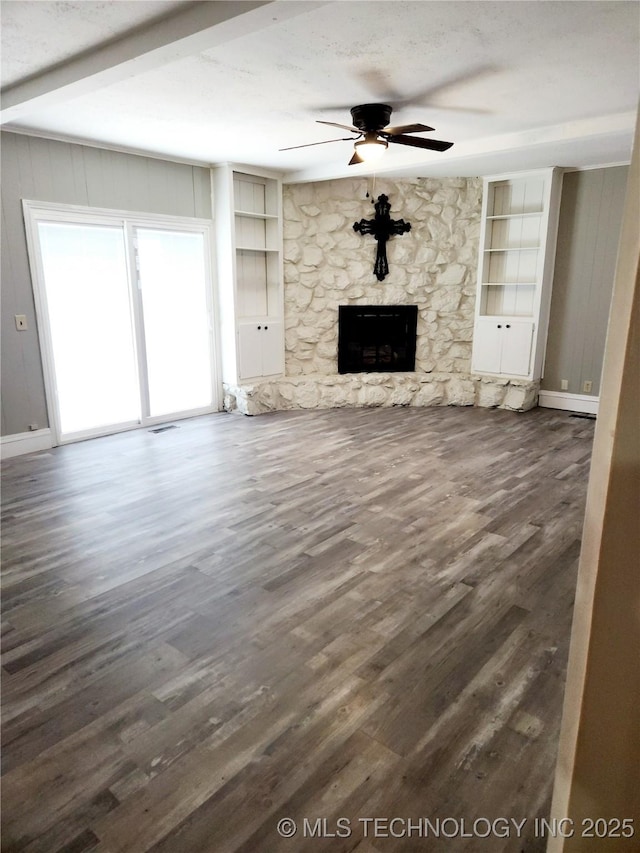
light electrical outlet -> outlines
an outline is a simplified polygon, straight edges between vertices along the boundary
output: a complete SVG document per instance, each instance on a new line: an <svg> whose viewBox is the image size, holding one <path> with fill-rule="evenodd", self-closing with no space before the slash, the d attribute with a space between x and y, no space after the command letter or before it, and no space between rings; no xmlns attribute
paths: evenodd
<svg viewBox="0 0 640 853"><path fill-rule="evenodd" d="M592 384L593 384L591 380L585 380L583 384L583 392L586 393L591 393L592 391Z"/></svg>
<svg viewBox="0 0 640 853"><path fill-rule="evenodd" d="M561 390L568 390L569 384L568 380L566 379L561 379L560 384Z"/></svg>
<svg viewBox="0 0 640 853"><path fill-rule="evenodd" d="M27 319L26 315L21 314L17 314L15 317L16 330L21 331L28 330Z"/></svg>

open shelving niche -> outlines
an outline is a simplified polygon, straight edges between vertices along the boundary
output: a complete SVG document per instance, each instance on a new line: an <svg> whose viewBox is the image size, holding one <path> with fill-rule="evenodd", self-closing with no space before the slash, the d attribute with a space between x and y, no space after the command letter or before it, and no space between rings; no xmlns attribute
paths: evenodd
<svg viewBox="0 0 640 853"><path fill-rule="evenodd" d="M272 173L251 171L227 164L214 169L214 205L218 226L218 247L219 297L222 329L221 338L223 381L231 384L283 373L284 363L282 240L282 190L280 176Z"/></svg>
<svg viewBox="0 0 640 853"><path fill-rule="evenodd" d="M547 331L561 185L561 169L548 169L535 172L485 178L481 232L476 316L472 370L476 372L538 379L541 375Z"/></svg>

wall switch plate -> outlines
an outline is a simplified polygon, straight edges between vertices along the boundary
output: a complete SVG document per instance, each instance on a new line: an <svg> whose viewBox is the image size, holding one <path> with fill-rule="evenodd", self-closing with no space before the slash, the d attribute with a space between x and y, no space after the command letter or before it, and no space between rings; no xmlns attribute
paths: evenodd
<svg viewBox="0 0 640 853"><path fill-rule="evenodd" d="M23 331L28 329L27 320L26 315L21 314L17 314L15 317L16 330Z"/></svg>
<svg viewBox="0 0 640 853"><path fill-rule="evenodd" d="M583 392L588 394L592 392L592 384L593 384L591 380L585 380L583 384Z"/></svg>
<svg viewBox="0 0 640 853"><path fill-rule="evenodd" d="M561 379L560 384L561 390L568 390L569 384L567 379Z"/></svg>

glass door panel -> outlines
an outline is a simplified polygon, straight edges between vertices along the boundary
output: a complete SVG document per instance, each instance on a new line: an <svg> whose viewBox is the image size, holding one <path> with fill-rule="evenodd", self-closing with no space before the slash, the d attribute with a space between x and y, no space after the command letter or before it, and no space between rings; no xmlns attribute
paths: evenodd
<svg viewBox="0 0 640 853"><path fill-rule="evenodd" d="M210 408L213 402L212 362L204 235L196 232L161 230L139 227L135 231L143 320L149 407L149 416L153 418L177 413Z"/></svg>
<svg viewBox="0 0 640 853"><path fill-rule="evenodd" d="M38 231L44 279L51 346L53 355L58 416L61 436L77 433L107 431L106 428L140 422L141 408L125 243L123 229L118 227L40 221Z"/></svg>

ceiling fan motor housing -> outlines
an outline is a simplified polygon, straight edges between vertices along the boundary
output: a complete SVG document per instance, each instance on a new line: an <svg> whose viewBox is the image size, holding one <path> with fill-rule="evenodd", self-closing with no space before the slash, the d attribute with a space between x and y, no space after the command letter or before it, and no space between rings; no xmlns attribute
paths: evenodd
<svg viewBox="0 0 640 853"><path fill-rule="evenodd" d="M385 104L366 104L353 107L350 111L354 126L362 132L373 131L380 131L389 124L392 111L392 107Z"/></svg>
<svg viewBox="0 0 640 853"><path fill-rule="evenodd" d="M419 123L388 127L393 109L390 105L373 103L356 106L350 109L353 125L349 126L334 122L317 120L319 124L329 125L355 134L355 151L349 163L351 165L374 159L375 155L383 153L390 142L412 147L443 152L448 150L454 143L412 136L411 134L431 131L435 128ZM328 142L351 141L348 137L290 147L294 148L304 148L310 145L321 145ZM291 150L287 148L280 150Z"/></svg>

